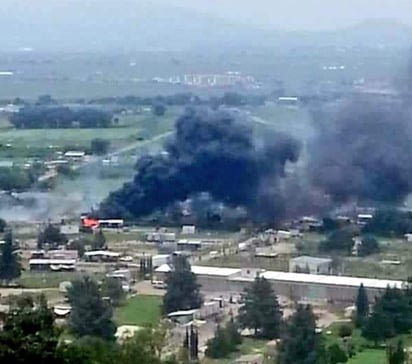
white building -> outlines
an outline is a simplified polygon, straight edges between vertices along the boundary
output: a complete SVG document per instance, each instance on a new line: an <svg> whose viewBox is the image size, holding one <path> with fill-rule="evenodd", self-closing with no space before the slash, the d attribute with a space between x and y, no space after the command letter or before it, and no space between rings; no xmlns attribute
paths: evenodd
<svg viewBox="0 0 412 364"><path fill-rule="evenodd" d="M265 278L270 282L277 295L298 301L301 300L312 302L328 302L353 303L357 296L359 286L363 284L371 302L378 296L385 292L388 286L402 289L404 286L404 282L400 281L354 277L327 275L298 273L275 271L267 271L255 268L249 269L197 266L191 265L192 272L196 275L198 283L200 284L202 292L211 292L215 295L220 293L224 298L235 297L251 284L257 275ZM155 270L155 275L157 280L164 281L167 275L171 270L170 266L165 264Z"/></svg>
<svg viewBox="0 0 412 364"><path fill-rule="evenodd" d="M80 160L84 158L86 153L83 151L67 151L64 155L64 157L71 159L78 160Z"/></svg>
<svg viewBox="0 0 412 364"><path fill-rule="evenodd" d="M332 259L328 258L322 258L306 256L302 256L290 259L289 264L289 272L299 273L318 274L330 274L332 270Z"/></svg>

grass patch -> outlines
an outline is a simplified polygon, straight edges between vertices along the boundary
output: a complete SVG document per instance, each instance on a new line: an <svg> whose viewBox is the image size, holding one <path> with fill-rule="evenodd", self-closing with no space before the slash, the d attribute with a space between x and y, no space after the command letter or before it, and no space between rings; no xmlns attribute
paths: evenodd
<svg viewBox="0 0 412 364"><path fill-rule="evenodd" d="M381 349L368 349L361 352L358 352L355 356L348 360L347 364L385 364L386 362L386 354L385 350Z"/></svg>
<svg viewBox="0 0 412 364"><path fill-rule="evenodd" d="M115 310L115 322L119 325L132 325L143 326L154 325L160 320L161 314L162 297L154 296L137 296L132 298L131 298L123 305Z"/></svg>
<svg viewBox="0 0 412 364"><path fill-rule="evenodd" d="M238 351L232 354L228 358L214 359L205 357L201 362L203 364L225 364L234 363L235 359L243 355L254 354L261 354L265 356L267 352L267 348L266 347L267 341L250 338L244 338L242 344L238 346Z"/></svg>

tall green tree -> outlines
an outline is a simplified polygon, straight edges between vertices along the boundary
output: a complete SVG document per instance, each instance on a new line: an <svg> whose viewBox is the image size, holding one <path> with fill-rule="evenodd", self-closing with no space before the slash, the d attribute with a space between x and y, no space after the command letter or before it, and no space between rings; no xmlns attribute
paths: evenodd
<svg viewBox="0 0 412 364"><path fill-rule="evenodd" d="M19 255L17 253L16 248L14 244L13 234L10 229L6 234L4 241L0 248L1 255L0 258L0 279L6 282L9 282L14 279L19 277L21 273L21 267Z"/></svg>
<svg viewBox="0 0 412 364"><path fill-rule="evenodd" d="M200 308L202 304L202 298L200 294L200 287L197 282L196 276L191 270L191 266L186 257L182 256L178 256L173 259L171 272L169 274L166 279L167 286L167 290L163 300L163 309L165 313L169 313L180 310L186 310Z"/></svg>
<svg viewBox="0 0 412 364"><path fill-rule="evenodd" d="M152 113L156 116L164 116L167 110L166 106L164 104L160 103L157 103L152 106Z"/></svg>
<svg viewBox="0 0 412 364"><path fill-rule="evenodd" d="M109 340L113 340L116 329L115 325L112 320L112 308L110 304L103 300L97 283L87 276L73 282L67 293L69 301L72 308L69 319L68 325L72 332L80 337L85 336L94 336L103 338Z"/></svg>
<svg viewBox="0 0 412 364"><path fill-rule="evenodd" d="M356 301L355 326L356 325L357 327L361 327L366 319L367 319L369 312L369 303L366 291L364 286L362 282L359 288Z"/></svg>
<svg viewBox="0 0 412 364"><path fill-rule="evenodd" d="M66 244L68 240L66 236L63 234L61 234L59 228L51 224L48 224L39 234L37 242L37 245L38 249L42 249L45 244L46 244L53 248L57 248L60 245Z"/></svg>
<svg viewBox="0 0 412 364"><path fill-rule="evenodd" d="M214 337L210 339L207 343L207 348L205 352L205 355L210 358L218 359L227 357L231 353L236 350L236 346L231 342L226 330L222 327L217 327Z"/></svg>
<svg viewBox="0 0 412 364"><path fill-rule="evenodd" d="M102 287L102 292L103 296L108 297L110 297L111 301L114 306L118 306L123 302L126 297L126 295L123 289L122 284L120 280L115 278L108 277L104 279L101 289Z"/></svg>
<svg viewBox="0 0 412 364"><path fill-rule="evenodd" d="M279 338L282 314L278 300L269 282L263 277L256 277L253 283L245 289L243 296L243 304L239 311L239 322L242 328L253 329L256 336L269 339Z"/></svg>
<svg viewBox="0 0 412 364"><path fill-rule="evenodd" d="M408 289L405 290L396 288L388 287L382 296L378 299L374 305L372 314L367 318L362 332L364 337L377 343L385 339L408 333L412 328L412 301L410 298L410 294Z"/></svg>
<svg viewBox="0 0 412 364"><path fill-rule="evenodd" d="M7 225L7 224L5 220L0 218L0 233L4 233L6 229Z"/></svg>
<svg viewBox="0 0 412 364"><path fill-rule="evenodd" d="M211 358L222 358L226 357L231 353L237 350L237 346L241 344L242 338L239 332L238 327L234 320L231 319L224 328L218 327L215 333L214 337L207 342L207 349L205 355Z"/></svg>
<svg viewBox="0 0 412 364"><path fill-rule="evenodd" d="M407 356L403 344L402 340L399 340L396 345L397 346L389 345L387 348L387 363L390 364L405 364L407 361Z"/></svg>
<svg viewBox="0 0 412 364"><path fill-rule="evenodd" d="M92 246L94 250L100 250L105 248L106 244L106 239L102 229L99 229L97 233L95 233Z"/></svg>
<svg viewBox="0 0 412 364"><path fill-rule="evenodd" d="M379 309L375 309L365 322L362 331L362 336L369 340L374 342L375 346L376 346L381 342L387 338L393 336L393 331L391 327L391 321L385 313Z"/></svg>
<svg viewBox="0 0 412 364"><path fill-rule="evenodd" d="M110 141L106 139L98 138L94 138L96 139L92 139L91 144L91 150L92 154L100 155L104 155L108 153L110 145Z"/></svg>
<svg viewBox="0 0 412 364"><path fill-rule="evenodd" d="M316 334L316 318L312 310L311 306L307 306L299 305L294 314L290 317L286 323L284 332L282 334L278 352L278 364L321 364L325 363L325 357L324 344L320 335Z"/></svg>

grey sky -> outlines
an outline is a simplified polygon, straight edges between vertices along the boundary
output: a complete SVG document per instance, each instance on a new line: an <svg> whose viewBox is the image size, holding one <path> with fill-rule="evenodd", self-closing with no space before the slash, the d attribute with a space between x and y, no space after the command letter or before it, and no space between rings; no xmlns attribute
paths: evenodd
<svg viewBox="0 0 412 364"><path fill-rule="evenodd" d="M222 17L262 26L287 29L307 29L316 30L348 26L367 19L376 19L389 18L396 19L408 24L412 25L412 0L152 0L152 3L160 3L190 8Z"/></svg>

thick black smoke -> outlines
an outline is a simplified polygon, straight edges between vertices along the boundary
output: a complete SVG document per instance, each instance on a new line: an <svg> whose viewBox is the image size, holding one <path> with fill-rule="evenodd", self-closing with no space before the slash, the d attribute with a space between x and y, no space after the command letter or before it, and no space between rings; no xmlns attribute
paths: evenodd
<svg viewBox="0 0 412 364"><path fill-rule="evenodd" d="M356 201L369 202L400 203L412 190L412 163L411 114L405 105L400 102L391 102L384 99L370 99L363 97L349 102L335 115L322 124L318 134L310 148L310 161L308 165L308 172L312 183L327 193L337 202Z"/></svg>
<svg viewBox="0 0 412 364"><path fill-rule="evenodd" d="M111 194L101 206L101 213L106 216L125 216L140 217L165 208L175 202L184 200L199 193L206 192L215 200L232 207L244 207L257 218L268 221L279 216L283 209L283 202L277 188L279 179L283 176L286 162L295 162L299 154L299 143L284 134L272 134L257 143L254 138L252 129L237 120L230 114L201 109L187 111L176 123L174 136L165 146L165 152L161 155L142 157L137 164L137 172L132 183L126 183L122 189Z"/></svg>

